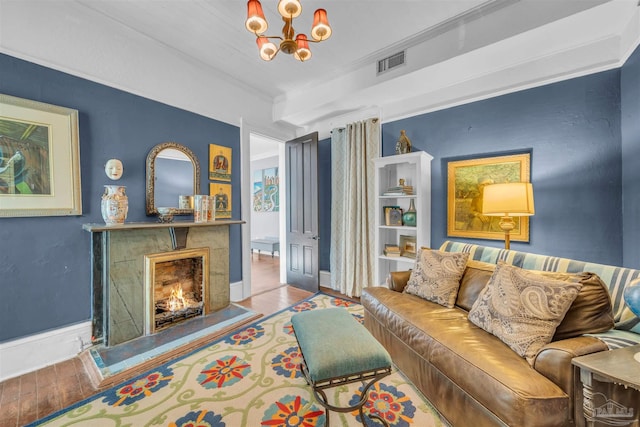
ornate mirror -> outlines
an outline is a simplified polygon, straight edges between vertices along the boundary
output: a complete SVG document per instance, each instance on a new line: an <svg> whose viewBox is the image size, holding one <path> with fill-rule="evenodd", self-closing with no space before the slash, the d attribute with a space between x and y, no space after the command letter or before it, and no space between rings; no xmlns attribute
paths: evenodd
<svg viewBox="0 0 640 427"><path fill-rule="evenodd" d="M179 200L180 196L192 196L200 193L200 168L198 160L190 149L176 142L165 142L157 145L149 152L146 162L146 215L158 215L158 207L169 207L174 215L188 215L193 213L193 209L180 207Z"/></svg>

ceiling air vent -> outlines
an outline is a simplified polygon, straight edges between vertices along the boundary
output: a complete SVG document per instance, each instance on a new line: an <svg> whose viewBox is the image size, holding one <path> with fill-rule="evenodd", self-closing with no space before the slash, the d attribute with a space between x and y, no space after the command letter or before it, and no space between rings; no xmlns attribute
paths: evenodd
<svg viewBox="0 0 640 427"><path fill-rule="evenodd" d="M377 70L377 74L380 74L402 65L405 64L405 51L401 51L388 57L378 61Z"/></svg>

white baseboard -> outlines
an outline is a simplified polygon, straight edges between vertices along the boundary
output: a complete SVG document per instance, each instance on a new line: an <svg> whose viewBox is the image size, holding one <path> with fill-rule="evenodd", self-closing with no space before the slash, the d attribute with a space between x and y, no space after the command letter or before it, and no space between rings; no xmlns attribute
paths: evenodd
<svg viewBox="0 0 640 427"><path fill-rule="evenodd" d="M230 300L233 302L237 302L242 300L246 298L243 295L243 283L244 282L240 281L239 282L235 282L230 284Z"/></svg>
<svg viewBox="0 0 640 427"><path fill-rule="evenodd" d="M319 282L320 286L331 288L331 272L322 270L319 273Z"/></svg>
<svg viewBox="0 0 640 427"><path fill-rule="evenodd" d="M85 348L91 345L92 322L88 321L57 329L0 344L0 382L74 357Z"/></svg>

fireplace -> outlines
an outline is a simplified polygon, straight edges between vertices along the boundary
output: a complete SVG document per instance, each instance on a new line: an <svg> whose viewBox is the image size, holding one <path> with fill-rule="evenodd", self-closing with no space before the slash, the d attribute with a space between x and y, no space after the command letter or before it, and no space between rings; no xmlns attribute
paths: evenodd
<svg viewBox="0 0 640 427"><path fill-rule="evenodd" d="M209 248L197 248L145 255L145 303L146 311L144 329L146 335L153 334L188 319L209 314L204 302L209 300Z"/></svg>
<svg viewBox="0 0 640 427"><path fill-rule="evenodd" d="M229 266L229 225L241 221L217 221L213 223L195 223L185 222L163 223L126 223L117 227L89 224L82 226L92 235L92 321L93 327L92 342L109 348L142 337L160 335L153 333L163 329L169 334L168 325L183 325L187 323L181 321L192 316L198 316L201 320L230 305ZM157 323L155 313L157 304L161 308L168 304L167 300L178 281L172 279L164 279L168 272L176 272L187 283L181 284L183 295L187 294L190 299L186 309L175 309L158 317ZM152 294L149 289L155 289L155 279L168 284L161 286L161 290Z"/></svg>

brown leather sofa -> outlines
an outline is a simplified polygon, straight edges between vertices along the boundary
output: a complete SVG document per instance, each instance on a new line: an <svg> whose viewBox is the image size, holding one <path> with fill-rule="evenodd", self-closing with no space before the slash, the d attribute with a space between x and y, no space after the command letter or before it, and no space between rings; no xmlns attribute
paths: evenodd
<svg viewBox="0 0 640 427"><path fill-rule="evenodd" d="M593 336L584 336L585 325L592 332L604 331L613 327L613 316L609 294L596 274L583 273L584 286L557 330L553 341L540 350L532 366L495 336L472 324L466 317L479 293L491 277L492 267L469 261L463 275L455 306L451 309L401 291L410 277L410 272L391 273L389 284L390 289L382 287L364 288L361 298L364 309L364 324L389 352L395 364L422 392L443 416L454 426L508 426L521 427L583 426L582 389L578 370L570 363L573 357L609 349L606 344Z"/></svg>

